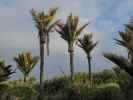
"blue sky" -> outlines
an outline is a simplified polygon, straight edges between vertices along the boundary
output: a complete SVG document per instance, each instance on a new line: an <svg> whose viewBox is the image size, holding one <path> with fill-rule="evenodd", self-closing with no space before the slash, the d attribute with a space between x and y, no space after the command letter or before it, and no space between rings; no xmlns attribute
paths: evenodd
<svg viewBox="0 0 133 100"><path fill-rule="evenodd" d="M86 29L84 32L92 32L94 36L94 41L98 41L100 42L96 49L92 52L93 57L94 56L92 61L93 71L99 71L106 68L111 68L109 67L113 65L112 64L102 56L102 52L114 52L120 54L124 54L122 53L126 51L123 49L119 48L115 45L115 41L113 41L114 38L118 38L118 31L124 29L123 24L127 23L129 19L133 14L133 4L132 0L0 0L0 35L1 33L0 42L0 48L1 46L0 54L1 58L3 58L8 62L6 63L12 64L15 69L16 65L12 58L18 53L22 51L30 51L35 54L33 55L38 55L39 53L39 48L38 44L37 31L34 26L34 24L32 20L32 18L29 12L32 8L39 10L43 10L45 11L49 8L55 6L59 6L60 8L57 15L57 18L61 18L65 20L66 18L71 12L76 15L80 16L80 19L81 23L85 23L86 21L90 21L91 23ZM50 49L51 53L49 57L46 57L45 65L45 77L47 78L51 78L57 76L61 74L60 69L64 70L66 74L67 73L69 72L69 57L67 51L67 44L61 39L60 39L58 34L57 33L53 33L51 34L51 38ZM80 71L87 71L87 64L86 57L84 53L80 48L76 47L75 48L75 69L77 72ZM39 69L39 65L37 65L37 67L33 70L33 74L37 76L38 78ZM17 73L12 77L16 78L21 78L21 74L18 70Z"/></svg>

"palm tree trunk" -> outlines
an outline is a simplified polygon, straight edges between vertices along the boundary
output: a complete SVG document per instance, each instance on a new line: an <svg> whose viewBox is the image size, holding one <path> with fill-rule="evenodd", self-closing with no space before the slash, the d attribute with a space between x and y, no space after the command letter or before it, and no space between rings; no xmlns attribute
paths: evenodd
<svg viewBox="0 0 133 100"><path fill-rule="evenodd" d="M74 71L74 52L72 48L70 51L69 49L70 62L70 69L71 77L70 75L71 79L71 83L73 81Z"/></svg>
<svg viewBox="0 0 133 100"><path fill-rule="evenodd" d="M24 84L26 81L27 76L25 74L24 76Z"/></svg>
<svg viewBox="0 0 133 100"><path fill-rule="evenodd" d="M39 100L43 100L43 86L44 88L43 84L44 72L44 44L40 42L40 93Z"/></svg>
<svg viewBox="0 0 133 100"><path fill-rule="evenodd" d="M87 58L88 60L88 77L90 81L90 87L92 84L92 79L91 66L91 58L88 54Z"/></svg>

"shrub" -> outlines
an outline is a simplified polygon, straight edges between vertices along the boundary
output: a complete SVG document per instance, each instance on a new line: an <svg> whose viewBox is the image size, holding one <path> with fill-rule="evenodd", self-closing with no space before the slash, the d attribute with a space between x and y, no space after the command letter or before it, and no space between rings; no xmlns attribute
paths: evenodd
<svg viewBox="0 0 133 100"><path fill-rule="evenodd" d="M100 84L113 82L117 82L117 77L114 72L113 70L103 70L102 72L96 73L93 74L93 78L94 84L100 85Z"/></svg>
<svg viewBox="0 0 133 100"><path fill-rule="evenodd" d="M115 83L111 83L109 84L103 84L97 87L91 88L89 88L85 86L78 87L74 86L69 87L68 90L65 91L67 96L65 97L69 97L66 99L71 100L123 100L123 96L120 89L119 85Z"/></svg>
<svg viewBox="0 0 133 100"><path fill-rule="evenodd" d="M53 80L48 80L44 82L44 92L48 94L58 94L56 93L60 92L64 90L64 88L68 87L68 86L70 83L68 77L62 77L58 78L54 78Z"/></svg>

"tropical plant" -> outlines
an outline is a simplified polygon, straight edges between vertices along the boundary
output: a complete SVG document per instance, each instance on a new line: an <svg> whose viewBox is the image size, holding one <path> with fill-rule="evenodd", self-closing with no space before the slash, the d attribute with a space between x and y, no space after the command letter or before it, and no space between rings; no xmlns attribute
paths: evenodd
<svg viewBox="0 0 133 100"><path fill-rule="evenodd" d="M87 34L85 35L84 36L84 37L78 40L79 42L78 46L83 49L83 50L86 54L88 61L88 68L89 70L88 75L90 80L90 84L92 80L91 69L91 53L94 48L95 48L98 43L98 42L93 43L92 36L92 34Z"/></svg>
<svg viewBox="0 0 133 100"><path fill-rule="evenodd" d="M44 13L43 11L39 12L35 11L37 10L32 10L31 13L33 17L34 22L35 20L36 27L38 30L39 41L40 49L40 61L41 59L40 64L40 96L41 98L39 99L42 99L43 95L43 80L44 76L43 78L44 74L44 46L46 43L47 54L49 54L49 33L52 32L53 32L53 30L58 22L59 22L59 20L53 21L55 17L56 13L58 9L57 6L56 8L52 8L47 12L49 13Z"/></svg>
<svg viewBox="0 0 133 100"><path fill-rule="evenodd" d="M11 74L15 73L14 72L13 70L12 72L11 65L5 65L5 61L1 60L0 63L0 83L5 81L9 79Z"/></svg>
<svg viewBox="0 0 133 100"><path fill-rule="evenodd" d="M23 73L24 77L24 82L26 82L26 80L29 75L29 74L33 68L34 68L38 61L38 57L36 56L31 56L33 55L29 52L25 52L27 53L23 52L19 54L15 57L14 58L15 62L16 61L18 69Z"/></svg>
<svg viewBox="0 0 133 100"><path fill-rule="evenodd" d="M74 70L74 47L75 43L77 40L79 36L83 30L88 24L89 23L87 23L82 26L78 28L79 21L79 17L75 16L74 16L71 14L70 14L67 19L66 23L65 23L62 21L61 20L59 24L58 22L58 25L59 29L58 27L57 31L61 36L61 38L65 40L68 44L68 50L70 58L70 69L71 77L71 81L73 80Z"/></svg>
<svg viewBox="0 0 133 100"><path fill-rule="evenodd" d="M109 53L104 53L104 57L105 57L116 64L117 65L122 69L126 71L129 75L131 75L132 78L133 76L133 23L128 23L130 24L125 25L126 27L124 32L119 32L119 34L121 38L121 40L117 39L114 40L116 40L118 45L122 45L121 46L126 48L128 52L128 57L120 56L115 54Z"/></svg>

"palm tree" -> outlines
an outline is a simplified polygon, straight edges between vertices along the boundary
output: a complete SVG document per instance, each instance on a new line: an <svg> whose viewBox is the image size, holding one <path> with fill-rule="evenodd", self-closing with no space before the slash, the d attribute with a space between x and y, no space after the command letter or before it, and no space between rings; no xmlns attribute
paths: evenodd
<svg viewBox="0 0 133 100"><path fill-rule="evenodd" d="M27 52L25 53L23 52L19 54L15 57L14 58L15 62L16 61L18 69L23 73L24 77L24 82L26 82L26 80L29 75L29 74L33 68L34 68L38 61L38 57L36 56L31 56L33 55L29 52Z"/></svg>
<svg viewBox="0 0 133 100"><path fill-rule="evenodd" d="M5 65L5 61L1 60L0 63L0 83L5 81L9 79L10 78L10 74L11 76L14 72L13 70L12 72L11 65Z"/></svg>
<svg viewBox="0 0 133 100"><path fill-rule="evenodd" d="M104 57L105 57L116 64L117 65L122 69L126 71L129 75L133 77L133 23L128 23L130 24L125 25L126 27L124 32L119 32L119 34L121 38L119 41L119 39L115 39L117 42L117 44L127 49L128 53L128 56L127 57L121 56L115 54L109 53L104 53Z"/></svg>
<svg viewBox="0 0 133 100"><path fill-rule="evenodd" d="M74 70L74 64L73 60L74 56L74 45L78 37L86 26L89 24L87 23L82 26L78 28L79 20L80 19L76 16L72 16L74 15L70 14L67 19L66 23L62 22L58 23L59 30L58 28L57 31L61 36L61 38L65 40L68 44L68 50L70 58L70 67L71 77L71 81L73 80Z"/></svg>
<svg viewBox="0 0 133 100"><path fill-rule="evenodd" d="M4 60L0 60L0 100L4 95L5 93L4 91L8 88L6 88L7 86L5 83L15 71L14 72L11 68L11 65L6 65ZM6 95L5 95L6 98L8 96ZM7 91L6 92L6 93L7 95Z"/></svg>
<svg viewBox="0 0 133 100"><path fill-rule="evenodd" d="M55 17L56 13L58 9L59 8L52 8L47 12L49 13L44 13L43 11L39 12L38 12L34 10L31 11L32 17L33 15L33 20L35 21L36 27L38 30L39 41L40 49L40 61L41 59L40 64L40 99L42 99L43 95L43 80L44 76L43 78L44 74L44 46L46 43L47 54L49 54L49 34L51 31L52 33L55 26L59 21L60 20L53 21Z"/></svg>
<svg viewBox="0 0 133 100"><path fill-rule="evenodd" d="M84 37L78 40L79 42L78 46L83 49L83 50L86 54L88 61L88 67L89 71L88 75L90 80L90 84L92 80L91 69L91 53L94 48L95 48L98 43L98 42L93 43L92 36L92 34L87 34L85 35L84 36Z"/></svg>

